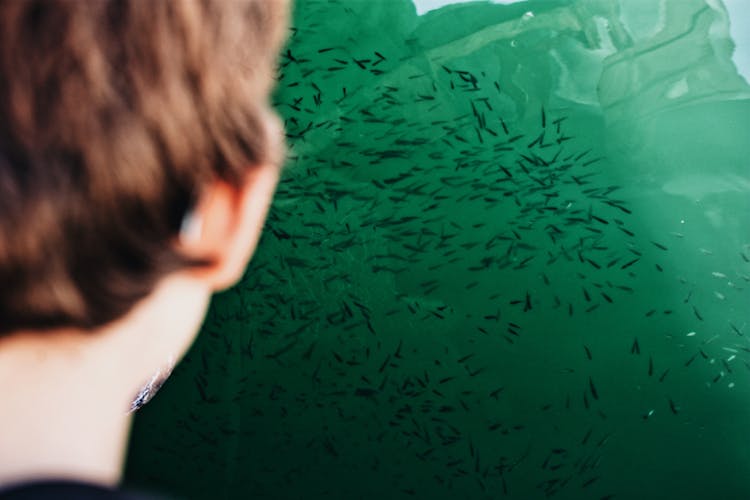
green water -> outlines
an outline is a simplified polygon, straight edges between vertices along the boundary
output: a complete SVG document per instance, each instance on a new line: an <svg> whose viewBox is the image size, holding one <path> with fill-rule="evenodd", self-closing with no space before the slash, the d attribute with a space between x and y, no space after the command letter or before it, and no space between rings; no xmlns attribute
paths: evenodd
<svg viewBox="0 0 750 500"><path fill-rule="evenodd" d="M701 0L639 1L533 1L506 6L479 2L445 7L420 17L408 1L359 2L299 0L274 102L287 124L289 160L258 251L240 285L216 297L197 342L160 394L136 418L125 483L190 498L383 498L750 499L750 442L745 431L750 419L750 171L750 88L734 68L728 18L720 3Z"/></svg>

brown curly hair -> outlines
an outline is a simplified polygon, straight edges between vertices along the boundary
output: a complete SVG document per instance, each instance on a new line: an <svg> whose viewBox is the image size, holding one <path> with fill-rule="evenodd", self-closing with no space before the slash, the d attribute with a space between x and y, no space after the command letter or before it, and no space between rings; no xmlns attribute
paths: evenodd
<svg viewBox="0 0 750 500"><path fill-rule="evenodd" d="M282 161L263 122L270 111L269 94L273 87L277 53L285 35L288 12L287 0L107 0L92 2L69 0L0 0L0 336L22 329L45 330L67 326L91 330L120 318L151 292L162 276L179 269L206 264L181 255L173 244L185 212L194 204L203 186L216 177L238 187L252 166Z"/></svg>

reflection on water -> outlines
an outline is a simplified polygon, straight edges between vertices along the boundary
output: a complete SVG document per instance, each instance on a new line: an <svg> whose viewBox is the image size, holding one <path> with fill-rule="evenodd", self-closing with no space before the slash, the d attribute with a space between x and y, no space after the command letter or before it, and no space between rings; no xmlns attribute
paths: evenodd
<svg viewBox="0 0 750 500"><path fill-rule="evenodd" d="M595 0L452 5L418 16L411 1L342 2L298 1L289 48L282 57L276 105L285 119L291 156L257 255L240 285L216 298L198 343L165 388L136 421L128 480L198 498L305 498L706 498L746 498L750 454L741 437L750 412L748 287L750 283L750 177L748 173L748 86L733 64L728 12L715 0L675 0L657 3Z"/></svg>
<svg viewBox="0 0 750 500"><path fill-rule="evenodd" d="M444 7L448 5L468 2L473 0L412 0L416 9L418 15L422 15L428 12ZM509 4L522 2L524 0L487 0L496 4Z"/></svg>

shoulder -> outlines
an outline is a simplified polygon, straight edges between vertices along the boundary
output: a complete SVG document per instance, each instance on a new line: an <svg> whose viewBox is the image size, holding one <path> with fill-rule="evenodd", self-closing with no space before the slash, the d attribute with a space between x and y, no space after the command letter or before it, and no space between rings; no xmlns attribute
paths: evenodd
<svg viewBox="0 0 750 500"><path fill-rule="evenodd" d="M163 500L163 498L154 495L107 488L102 486L80 482L60 480L46 480L36 482L14 485L4 489L0 489L0 500L34 500L57 499L94 500Z"/></svg>

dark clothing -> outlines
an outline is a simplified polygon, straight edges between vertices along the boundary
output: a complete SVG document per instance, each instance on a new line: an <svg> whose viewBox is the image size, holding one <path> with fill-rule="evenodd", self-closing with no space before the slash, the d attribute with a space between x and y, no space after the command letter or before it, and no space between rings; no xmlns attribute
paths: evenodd
<svg viewBox="0 0 750 500"><path fill-rule="evenodd" d="M15 485L5 489L0 489L0 500L44 500L48 499L67 500L159 500L160 497L148 494L132 492L107 488L102 486L79 482L63 480L49 480Z"/></svg>

